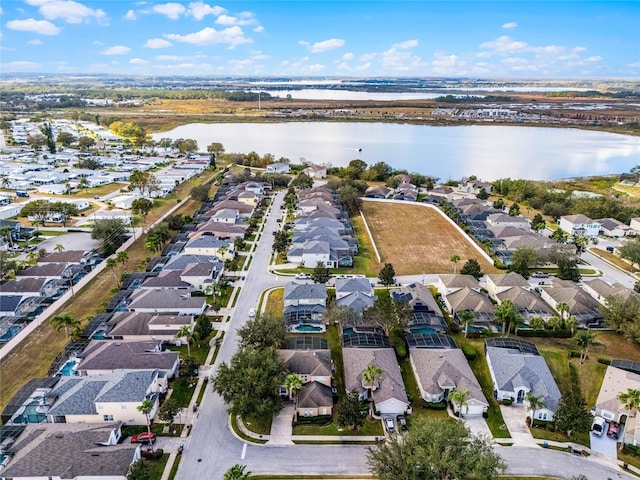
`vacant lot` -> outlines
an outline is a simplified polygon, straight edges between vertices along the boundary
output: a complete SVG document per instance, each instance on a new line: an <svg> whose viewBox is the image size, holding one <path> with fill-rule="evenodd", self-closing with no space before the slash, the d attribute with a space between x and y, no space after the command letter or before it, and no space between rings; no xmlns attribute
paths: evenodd
<svg viewBox="0 0 640 480"><path fill-rule="evenodd" d="M461 266L470 258L475 258L480 264L484 273L495 273L499 271L483 258L466 237L455 228L435 210L420 205L373 202L364 202L363 211L377 247L384 263L393 263L397 275L406 275L428 273L453 273L460 270ZM455 264L449 260L454 255L459 255L460 261Z"/></svg>

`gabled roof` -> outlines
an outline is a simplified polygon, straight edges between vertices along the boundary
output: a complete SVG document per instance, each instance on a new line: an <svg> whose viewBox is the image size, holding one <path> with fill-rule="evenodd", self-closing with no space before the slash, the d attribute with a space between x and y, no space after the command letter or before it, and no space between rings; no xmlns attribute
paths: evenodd
<svg viewBox="0 0 640 480"><path fill-rule="evenodd" d="M45 264L30 266L23 270L19 270L16 274L17 277L27 276L34 277L62 277L68 267L66 263L49 263Z"/></svg>
<svg viewBox="0 0 640 480"><path fill-rule="evenodd" d="M590 224L594 221L592 219L582 214L576 214L572 215L568 215L562 216L559 218L573 224Z"/></svg>
<svg viewBox="0 0 640 480"><path fill-rule="evenodd" d="M77 367L78 371L91 370L115 370L120 369L143 370L172 370L179 358L179 353L170 351L156 351L159 345L159 341L91 341L82 353L82 360Z"/></svg>
<svg viewBox="0 0 640 480"><path fill-rule="evenodd" d="M205 297L191 297L181 293L181 290L174 289L152 290L136 290L131 296L128 306L132 311L138 308L151 309L149 308L173 309L177 312L184 308L190 309L193 308L203 308L206 302Z"/></svg>
<svg viewBox="0 0 640 480"><path fill-rule="evenodd" d="M0 312L14 312L18 307L23 299L23 295L0 295Z"/></svg>
<svg viewBox="0 0 640 480"><path fill-rule="evenodd" d="M32 277L25 278L19 278L16 280L8 280L0 285L0 290L3 294L11 292L20 293L39 293L46 283L51 282L52 278L40 277L42 278Z"/></svg>
<svg viewBox="0 0 640 480"><path fill-rule="evenodd" d="M412 308L421 310L422 311L427 310L436 314L443 315L438 305L429 288L419 283L414 283L407 285L403 285L399 291L392 291L392 297L398 301L407 302Z"/></svg>
<svg viewBox="0 0 640 480"><path fill-rule="evenodd" d="M186 289L190 287L189 284L181 280L182 270L163 270L156 276L147 278L142 284L141 288L170 288L168 287Z"/></svg>
<svg viewBox="0 0 640 480"><path fill-rule="evenodd" d="M287 368L290 372L302 375L315 376L326 376L330 377L332 374L332 362L329 350L280 350L277 352Z"/></svg>
<svg viewBox="0 0 640 480"><path fill-rule="evenodd" d="M514 392L521 387L525 387L534 395L541 398L546 408L553 412L557 409L561 395L556 383L543 357L539 355L526 354L517 349L486 346L486 354L490 362L490 367L497 384L497 389L508 392Z"/></svg>
<svg viewBox="0 0 640 480"><path fill-rule="evenodd" d="M124 478L131 463L138 445L129 443L122 443L115 445L105 445L115 425L60 424L28 425L26 431L18 438L20 447L10 464L2 473L3 477L12 478L48 478L52 477L59 478Z"/></svg>
<svg viewBox="0 0 640 480"><path fill-rule="evenodd" d="M370 296L374 294L370 281L366 278L336 278L335 283L336 293L337 297L351 293L358 292L370 295Z"/></svg>
<svg viewBox="0 0 640 480"><path fill-rule="evenodd" d="M87 252L80 250L73 251L68 251L54 252L44 256L38 259L38 263L80 263L85 256Z"/></svg>
<svg viewBox="0 0 640 480"><path fill-rule="evenodd" d="M511 272L504 274L491 274L486 276L494 285L504 287L512 287L516 286L521 287L528 287L529 285L527 281L519 274L515 272Z"/></svg>
<svg viewBox="0 0 640 480"><path fill-rule="evenodd" d="M313 299L313 300L320 299L324 300L326 303L327 293L326 284L306 283L291 281L285 285L284 294L284 300L290 300Z"/></svg>
<svg viewBox="0 0 640 480"><path fill-rule="evenodd" d="M478 381L472 371L461 349L432 349L410 348L410 354L415 373L424 391L433 395L442 394L447 389L453 387L463 391L470 391L469 400L475 400L488 406L488 402Z"/></svg>
<svg viewBox="0 0 640 480"><path fill-rule="evenodd" d="M512 287L502 292L497 294L498 299L502 302L505 300L511 300L515 308L520 311L524 310L550 314L553 313L550 307L537 295L521 287Z"/></svg>
<svg viewBox="0 0 640 480"><path fill-rule="evenodd" d="M470 288L465 287L447 295L446 298L454 312L458 312L468 310L478 313L492 313L495 311L495 307L487 297L480 293Z"/></svg>
<svg viewBox="0 0 640 480"><path fill-rule="evenodd" d="M331 387L316 381L312 381L304 385L297 395L297 408L312 408L333 407L333 395Z"/></svg>
<svg viewBox="0 0 640 480"><path fill-rule="evenodd" d="M343 306L349 308L354 311L359 313L373 306L375 299L373 295L369 295L365 293L361 292L353 292L346 295L342 296L336 300L336 305Z"/></svg>
<svg viewBox="0 0 640 480"><path fill-rule="evenodd" d="M158 314L142 312L117 312L112 317L107 324L110 328L109 335L114 336L133 336L135 335L146 336L155 334L160 335L174 335L179 331L182 326L190 326L192 321L193 317L189 315ZM173 328L162 328L161 331L157 327L165 327L169 325Z"/></svg>
<svg viewBox="0 0 640 480"><path fill-rule="evenodd" d="M185 248L212 248L229 247L230 243L229 239L225 240L219 238L214 235L203 235L193 239L186 243Z"/></svg>
<svg viewBox="0 0 640 480"><path fill-rule="evenodd" d="M222 263L217 256L213 256L192 254L182 254L171 258L163 267L164 270L183 270L191 264L211 264L213 269L214 266Z"/></svg>
<svg viewBox="0 0 640 480"><path fill-rule="evenodd" d="M446 288L461 288L465 287L473 289L480 289L480 284L473 276L469 275L465 275L459 274L455 275L451 274L444 274L439 276L440 280Z"/></svg>
<svg viewBox="0 0 640 480"><path fill-rule="evenodd" d="M380 377L379 386L372 392L374 403L378 404L391 399L395 399L408 405L409 403L401 373L396 357L394 349L390 348L343 348L344 371L345 385L347 391L355 390L363 393L362 373L369 364L380 368L384 371Z"/></svg>

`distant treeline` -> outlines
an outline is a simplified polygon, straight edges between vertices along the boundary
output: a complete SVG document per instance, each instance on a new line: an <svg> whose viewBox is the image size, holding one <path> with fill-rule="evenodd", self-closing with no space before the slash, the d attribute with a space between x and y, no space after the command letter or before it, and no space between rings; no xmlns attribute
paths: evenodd
<svg viewBox="0 0 640 480"><path fill-rule="evenodd" d="M513 180L509 178L496 180L492 185L492 193L502 195L508 199L518 203L522 206L528 206L556 219L564 215L575 214L583 214L593 219L614 218L624 223L629 224L631 218L640 216L640 208L625 205L619 200L613 196L605 195L594 197L585 197L574 195L571 188L560 188L558 183L554 183L526 180ZM618 177L597 177L603 186L616 184Z"/></svg>

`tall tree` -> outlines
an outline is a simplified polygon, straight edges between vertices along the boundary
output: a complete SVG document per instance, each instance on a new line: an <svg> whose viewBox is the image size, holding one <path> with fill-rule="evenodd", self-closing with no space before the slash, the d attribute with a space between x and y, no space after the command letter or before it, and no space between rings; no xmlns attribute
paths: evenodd
<svg viewBox="0 0 640 480"><path fill-rule="evenodd" d="M222 143L214 142L207 146L207 151L210 155L210 167L215 168L216 166L216 161L219 155L225 151Z"/></svg>
<svg viewBox="0 0 640 480"><path fill-rule="evenodd" d="M259 313L252 319L246 322L245 325L238 329L239 342L240 348L251 347L259 349L274 348L279 348L284 342L286 334L286 328L283 318L269 313Z"/></svg>
<svg viewBox="0 0 640 480"><path fill-rule="evenodd" d="M382 285L388 288L391 286L395 285L395 275L396 275L394 267L391 263L386 263L380 271L378 275L379 280Z"/></svg>
<svg viewBox="0 0 640 480"><path fill-rule="evenodd" d="M457 411L459 415L459 419L462 419L463 415L462 407L470 397L471 393L469 390L464 390L457 388L455 388L449 393L448 398L454 405L454 407L457 407ZM467 408L465 405L465 411Z"/></svg>
<svg viewBox="0 0 640 480"><path fill-rule="evenodd" d="M384 371L383 369L373 364L369 364L362 372L362 380L363 386L371 391L375 390L377 385L381 378Z"/></svg>
<svg viewBox="0 0 640 480"><path fill-rule="evenodd" d="M511 327L516 327L517 325L522 319L511 300L505 299L495 308L494 315L495 319L501 323L502 323L503 331L508 337Z"/></svg>
<svg viewBox="0 0 640 480"><path fill-rule="evenodd" d="M137 198L132 202L131 207L132 213L141 215L143 223L144 224L147 215L153 207L153 201L146 198Z"/></svg>
<svg viewBox="0 0 640 480"><path fill-rule="evenodd" d="M324 262L318 261L311 274L311 277L314 283L323 284L327 283L331 277L331 273L329 268L325 266Z"/></svg>
<svg viewBox="0 0 640 480"><path fill-rule="evenodd" d="M163 403L159 410L158 416L161 421L169 423L170 425L174 423L175 418L181 410L179 403L173 398L169 396Z"/></svg>
<svg viewBox="0 0 640 480"><path fill-rule="evenodd" d="M629 261L633 265L640 265L640 236L638 236L628 241L618 249L620 257Z"/></svg>
<svg viewBox="0 0 640 480"><path fill-rule="evenodd" d="M470 258L463 266L459 274L467 275L471 275L475 278L479 280L483 275L479 262L474 258Z"/></svg>
<svg viewBox="0 0 640 480"><path fill-rule="evenodd" d="M146 422L147 426L147 433L151 436L151 428L150 415L154 408L155 404L151 399L145 398L141 403L141 404L137 406L137 410L145 415ZM151 447L154 444L150 443Z"/></svg>
<svg viewBox="0 0 640 480"><path fill-rule="evenodd" d="M296 395L299 390L302 389L303 385L302 379L299 374L293 373L286 376L284 385L287 390L289 394L289 399L293 399Z"/></svg>
<svg viewBox="0 0 640 480"><path fill-rule="evenodd" d="M184 339L187 345L188 352L188 356L190 356L190 344L196 340L196 335L194 331L187 325L183 325L176 334L176 338Z"/></svg>
<svg viewBox="0 0 640 480"><path fill-rule="evenodd" d="M279 386L283 384L286 373L286 369L275 348L259 349L249 347L238 350L231 359L230 363L222 362L212 382L212 387L223 399L232 415L251 416L262 418L270 418L282 409L282 402L278 394Z"/></svg>
<svg viewBox="0 0 640 480"><path fill-rule="evenodd" d="M350 430L355 430L364 424L367 410L363 407L363 403L357 391L353 390L347 393L340 401L337 408L337 421L340 426L348 426Z"/></svg>
<svg viewBox="0 0 640 480"><path fill-rule="evenodd" d="M106 255L114 254L117 249L125 240L127 233L127 226L122 219L116 218L111 219L96 220L93 226L91 236L93 239L102 240L103 244L103 250Z"/></svg>
<svg viewBox="0 0 640 480"><path fill-rule="evenodd" d="M587 433L590 429L592 421L592 415L585 409L586 402L580 395L580 393L574 390L571 390L562 396L553 418L556 428L571 437L574 432L583 433Z"/></svg>
<svg viewBox="0 0 640 480"><path fill-rule="evenodd" d="M80 325L80 321L74 318L68 313L64 313L55 316L51 318L51 323L56 330L64 329L65 333L69 338L71 337L70 332L73 328Z"/></svg>
<svg viewBox="0 0 640 480"><path fill-rule="evenodd" d="M596 333L589 331L579 331L575 336L573 340L577 346L581 348L580 360L580 364L584 364L586 360L589 348L593 343L596 336Z"/></svg>
<svg viewBox="0 0 640 480"><path fill-rule="evenodd" d="M541 265L545 262L544 261L539 251L533 247L525 246L517 247L512 255L511 262L508 269L521 275L527 280L529 277L529 270L533 267Z"/></svg>
<svg viewBox="0 0 640 480"><path fill-rule="evenodd" d="M472 436L467 428L461 422L452 422L448 419L434 419L417 416L412 423L412 427L404 436L394 436L379 446L370 448L367 458L371 473L381 480L397 480L401 479L422 480L444 480L468 478L495 479L506 467L500 456L495 453L490 438Z"/></svg>
<svg viewBox="0 0 640 480"><path fill-rule="evenodd" d="M471 310L464 310L458 313L458 319L459 319L464 331L464 337L467 338L468 334L469 327L473 324L473 320L475 319L475 312Z"/></svg>
<svg viewBox="0 0 640 480"><path fill-rule="evenodd" d="M631 388L627 388L627 390L618 394L617 400L621 402L627 410L627 417L630 417L632 411L640 409L640 390Z"/></svg>
<svg viewBox="0 0 640 480"><path fill-rule="evenodd" d="M525 395L525 399L528 405L528 408L531 412L531 417L533 420L536 410L543 408L546 406L543 400L542 396L537 396L531 392L529 392Z"/></svg>
<svg viewBox="0 0 640 480"><path fill-rule="evenodd" d="M541 214L537 213L534 217L531 222L531 229L535 231L536 232L540 232L540 231L545 229L546 227L546 223Z"/></svg>
<svg viewBox="0 0 640 480"><path fill-rule="evenodd" d="M454 266L454 274L456 274L457 266L457 264L461 259L460 255L456 254L452 254L454 255L451 255L450 260L453 264Z"/></svg>
<svg viewBox="0 0 640 480"><path fill-rule="evenodd" d="M245 471L247 466L243 465L237 464L227 470L224 475L222 480L249 480L251 477L251 472Z"/></svg>

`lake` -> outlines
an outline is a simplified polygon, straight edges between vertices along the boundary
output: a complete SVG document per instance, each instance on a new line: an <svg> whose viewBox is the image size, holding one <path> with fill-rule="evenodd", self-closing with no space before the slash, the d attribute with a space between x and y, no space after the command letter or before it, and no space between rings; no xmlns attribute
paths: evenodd
<svg viewBox="0 0 640 480"><path fill-rule="evenodd" d="M247 153L254 151L261 155L269 153L277 158L286 157L293 163L300 163L303 159L309 162L337 166L346 166L351 160L359 158L370 164L383 161L395 168L426 174L445 180L474 175L488 181L506 177L545 180L627 172L633 167L640 164L640 137L576 129L506 126L439 126L380 123L322 122L285 122L271 123L187 124L166 132L154 134L152 139L157 140L163 137L196 139L201 152L212 142L220 142L228 153Z"/></svg>

